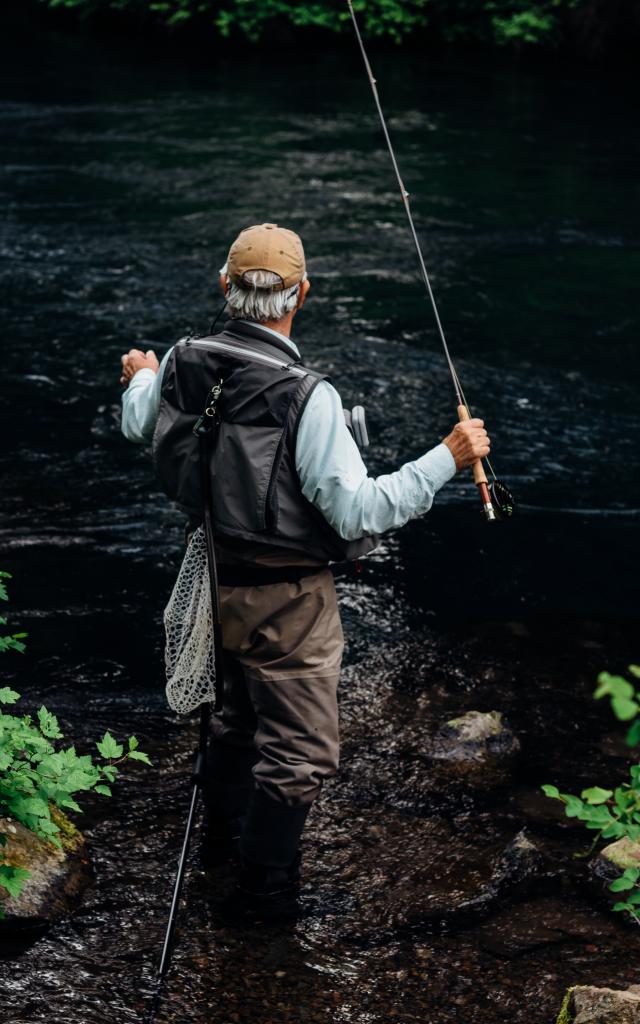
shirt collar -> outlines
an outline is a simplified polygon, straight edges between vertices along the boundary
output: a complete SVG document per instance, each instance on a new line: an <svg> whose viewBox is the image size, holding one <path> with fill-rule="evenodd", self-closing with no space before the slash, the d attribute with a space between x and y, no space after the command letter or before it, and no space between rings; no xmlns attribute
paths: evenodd
<svg viewBox="0 0 640 1024"><path fill-rule="evenodd" d="M235 322L245 324L271 335L287 346L298 359L300 358L300 352L296 344L288 337L262 324L256 322L238 318Z"/></svg>

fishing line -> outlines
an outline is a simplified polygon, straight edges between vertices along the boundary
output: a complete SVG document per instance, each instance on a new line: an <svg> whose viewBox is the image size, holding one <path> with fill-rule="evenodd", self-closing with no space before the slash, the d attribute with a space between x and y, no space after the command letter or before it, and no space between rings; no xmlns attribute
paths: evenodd
<svg viewBox="0 0 640 1024"><path fill-rule="evenodd" d="M348 6L356 37L371 88L385 140L399 188L411 235L418 259L421 274L433 312L439 336L454 390L460 418L470 418L471 412L449 349L429 275L411 211L410 196L404 185L378 92L376 79L370 64L353 5L352 0L347 0ZM490 488L485 475L481 460L474 464L474 478L480 489L485 514L488 519L497 519L496 513L507 517L513 514L515 503L507 487L498 481L490 460L485 458L493 480Z"/></svg>

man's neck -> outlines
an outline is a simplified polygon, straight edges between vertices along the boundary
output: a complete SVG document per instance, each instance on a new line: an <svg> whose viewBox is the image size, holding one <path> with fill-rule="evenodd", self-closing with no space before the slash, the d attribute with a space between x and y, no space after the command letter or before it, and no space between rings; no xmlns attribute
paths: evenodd
<svg viewBox="0 0 640 1024"><path fill-rule="evenodd" d="M281 320L275 321L263 321L260 325L268 328L288 338L290 337L292 328L293 318L293 314L291 313Z"/></svg>

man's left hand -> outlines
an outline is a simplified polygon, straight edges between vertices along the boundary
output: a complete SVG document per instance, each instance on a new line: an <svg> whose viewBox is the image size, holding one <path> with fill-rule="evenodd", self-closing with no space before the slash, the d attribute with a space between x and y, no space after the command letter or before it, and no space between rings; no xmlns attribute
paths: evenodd
<svg viewBox="0 0 640 1024"><path fill-rule="evenodd" d="M136 349L131 349L129 352L121 357L122 371L120 383L127 388L131 380L137 371L144 368L151 369L154 373L158 372L160 364L153 350L149 350L145 353Z"/></svg>

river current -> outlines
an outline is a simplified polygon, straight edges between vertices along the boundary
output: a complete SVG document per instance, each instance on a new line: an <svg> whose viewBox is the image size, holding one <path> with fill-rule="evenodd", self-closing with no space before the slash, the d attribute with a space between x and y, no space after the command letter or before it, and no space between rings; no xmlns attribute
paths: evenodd
<svg viewBox="0 0 640 1024"><path fill-rule="evenodd" d="M161 353L186 331L204 331L220 307L216 275L239 228L265 219L294 227L304 239L313 291L294 328L305 361L330 373L346 404L366 404L372 445L366 459L372 473L386 472L438 442L455 420L455 402L362 68L343 50L273 59L260 50L241 60L212 55L209 68L100 49L89 37L42 36L28 56L7 52L0 72L2 364L1 388L2 566L12 571L12 622L30 630L28 653L8 673L31 706L45 699L80 743L104 730L135 731L164 771L125 783L124 796L90 808L86 826L97 867L97 889L78 915L7 966L2 998L13 1024L56 1019L71 1024L135 1020L148 988L185 807L192 729L170 717L163 701L160 616L180 559L183 525L154 482L147 450L127 445L119 431L119 357L132 346ZM589 701L596 672L634 657L630 618L638 611L637 379L640 140L633 130L636 98L627 81L584 73L509 71L460 63L430 66L400 50L376 58L378 80L449 342L470 403L490 428L494 468L517 495L518 517L491 527L483 522L471 479L459 477L440 492L434 511L384 542L359 577L337 570L351 673L375 654L370 697L373 710L390 684L402 695L384 712L407 724L406 670L391 681L379 669L385 651L399 665L398 645L413 649L417 690L439 682L442 714L501 702L529 738L518 791L565 772L567 786L594 781L581 759L567 765L562 746L574 727L591 771L613 769L596 751L606 726ZM188 885L191 910L166 1019L181 1021L462 1021L547 1023L566 983L588 978L624 983L626 935L573 896L601 945L599 960L573 934L568 952L540 940L540 960L501 960L470 931L428 937L336 927L351 911L347 883L291 934L215 933L195 874ZM483 818L475 807L426 803L409 812L442 814L508 836L523 819L511 805ZM405 805L395 793L366 792L372 815ZM346 764L345 793L362 797L357 754ZM361 770L375 773L388 755L374 745ZM538 1018L524 1005L522 992L542 1006ZM531 684L526 715L521 686Z"/></svg>

